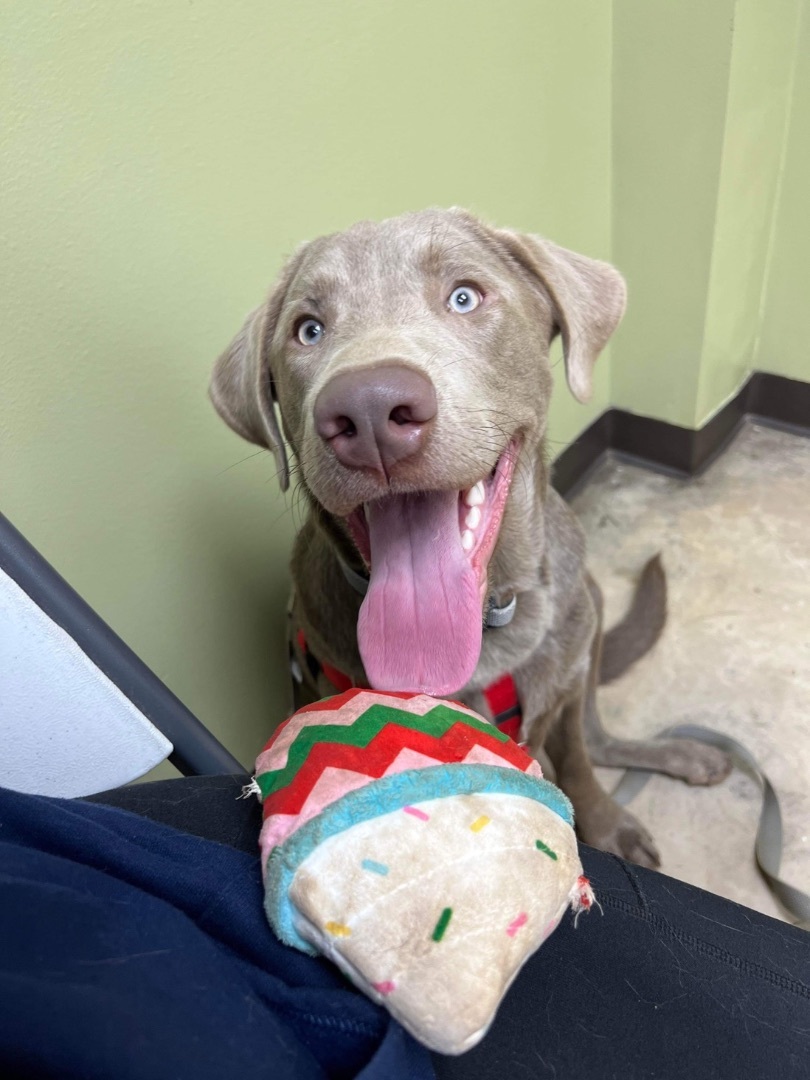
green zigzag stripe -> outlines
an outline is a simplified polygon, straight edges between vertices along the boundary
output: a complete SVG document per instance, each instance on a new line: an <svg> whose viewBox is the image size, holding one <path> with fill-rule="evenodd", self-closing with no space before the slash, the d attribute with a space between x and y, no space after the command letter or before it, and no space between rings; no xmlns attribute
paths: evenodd
<svg viewBox="0 0 810 1080"><path fill-rule="evenodd" d="M454 724L461 722L500 742L508 742L509 737L493 725L440 704L422 716L380 704L373 704L350 725L321 724L303 727L289 747L287 761L281 769L268 771L256 777L264 799L288 785L305 762L312 748L318 743L325 742L365 748L384 727L390 724L426 733L440 739Z"/></svg>

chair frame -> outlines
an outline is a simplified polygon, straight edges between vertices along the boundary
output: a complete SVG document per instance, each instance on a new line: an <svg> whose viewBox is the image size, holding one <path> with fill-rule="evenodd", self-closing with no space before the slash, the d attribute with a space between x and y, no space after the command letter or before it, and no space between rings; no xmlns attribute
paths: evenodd
<svg viewBox="0 0 810 1080"><path fill-rule="evenodd" d="M173 750L167 759L184 775L246 774L244 767L205 727L200 721L35 549L4 515L0 512L0 566L50 619L71 637L86 655L172 744Z"/></svg>

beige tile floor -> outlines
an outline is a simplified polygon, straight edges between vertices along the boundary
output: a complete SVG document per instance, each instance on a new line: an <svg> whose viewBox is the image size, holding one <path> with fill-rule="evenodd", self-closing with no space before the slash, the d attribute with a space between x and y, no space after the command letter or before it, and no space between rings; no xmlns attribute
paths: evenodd
<svg viewBox="0 0 810 1080"><path fill-rule="evenodd" d="M631 593L636 574L649 555L661 550L669 581L669 620L660 644L617 683L599 692L604 725L618 735L649 736L674 723L697 723L734 736L754 754L776 788L782 805L784 840L782 878L810 892L810 440L748 422L722 456L698 479L684 482L613 460L605 461L573 503L588 535L591 568L605 592L608 625L619 616ZM657 775L630 805L659 843L665 872L777 917L785 917L754 868L753 846L760 805L759 787L754 780L736 769L719 787L700 789ZM620 773L600 768L599 779L610 790Z"/></svg>

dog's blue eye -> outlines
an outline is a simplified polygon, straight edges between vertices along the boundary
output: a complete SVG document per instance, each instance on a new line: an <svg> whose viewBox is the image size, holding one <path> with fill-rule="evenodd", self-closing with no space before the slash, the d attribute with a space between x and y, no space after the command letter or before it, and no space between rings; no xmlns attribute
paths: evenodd
<svg viewBox="0 0 810 1080"><path fill-rule="evenodd" d="M321 340L325 331L324 325L320 321L310 318L303 321L298 325L296 333L300 343L306 345L315 345Z"/></svg>
<svg viewBox="0 0 810 1080"><path fill-rule="evenodd" d="M450 309L458 313L463 314L467 313L478 307L481 302L482 297L479 291L471 285L460 285L453 290L448 299L448 305Z"/></svg>

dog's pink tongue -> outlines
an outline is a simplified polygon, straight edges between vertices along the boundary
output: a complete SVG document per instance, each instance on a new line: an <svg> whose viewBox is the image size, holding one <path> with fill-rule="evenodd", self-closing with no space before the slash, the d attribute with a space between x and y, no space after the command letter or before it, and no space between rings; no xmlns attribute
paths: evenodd
<svg viewBox="0 0 810 1080"><path fill-rule="evenodd" d="M478 663L482 636L482 601L478 577L460 543L457 491L390 497L366 505L370 541L371 573L369 588L359 614L358 643L366 672L373 689L422 692L435 696L454 694L466 684Z"/></svg>

